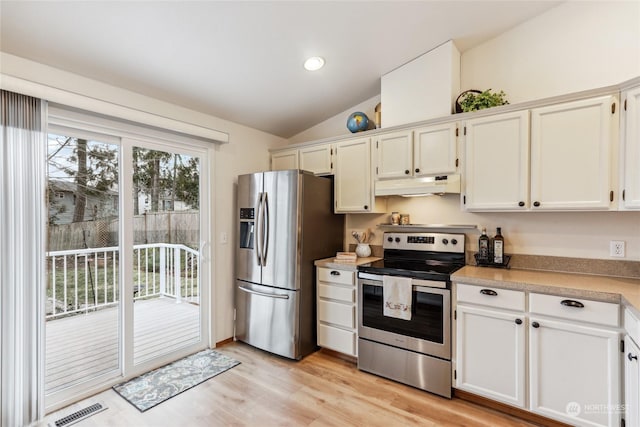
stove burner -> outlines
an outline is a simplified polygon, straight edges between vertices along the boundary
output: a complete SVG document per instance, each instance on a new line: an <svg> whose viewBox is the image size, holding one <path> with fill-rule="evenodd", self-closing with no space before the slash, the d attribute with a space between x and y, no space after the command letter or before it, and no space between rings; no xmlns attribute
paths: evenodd
<svg viewBox="0 0 640 427"><path fill-rule="evenodd" d="M444 235L422 233L400 236L400 248L394 248L384 247L384 259L359 266L358 271L371 274L410 277L418 279L444 281L448 282L451 274L465 265L464 246L464 235L445 235L449 239L453 238L462 243L457 252L447 252L448 248L441 245L436 247L430 244L416 246L411 244L417 237L424 238L429 237L430 241L441 242ZM400 232L392 235L399 236Z"/></svg>

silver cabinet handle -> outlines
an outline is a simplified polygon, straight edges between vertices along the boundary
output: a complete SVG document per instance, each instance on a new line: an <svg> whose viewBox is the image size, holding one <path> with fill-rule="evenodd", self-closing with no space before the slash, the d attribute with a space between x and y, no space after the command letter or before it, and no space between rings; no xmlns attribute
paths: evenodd
<svg viewBox="0 0 640 427"><path fill-rule="evenodd" d="M285 294L274 294L256 291L240 286L239 285L238 289L244 292L251 294L267 297L281 299L289 299L289 295Z"/></svg>

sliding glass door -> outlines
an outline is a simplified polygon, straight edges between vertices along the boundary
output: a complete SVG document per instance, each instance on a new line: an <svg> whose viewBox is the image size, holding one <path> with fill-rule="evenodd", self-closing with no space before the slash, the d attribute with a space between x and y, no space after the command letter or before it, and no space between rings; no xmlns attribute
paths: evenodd
<svg viewBox="0 0 640 427"><path fill-rule="evenodd" d="M202 337L201 318L200 244L201 240L200 225L201 221L200 194L201 159L197 154L148 144L132 146L133 188L132 202L133 218L133 290L133 349L134 365L159 359L177 350L200 342Z"/></svg>
<svg viewBox="0 0 640 427"><path fill-rule="evenodd" d="M68 391L81 384L96 383L121 374L120 332L121 328L120 303L121 284L119 270L120 261L119 174L120 145L116 138L76 131L71 133L50 133L48 137L48 223L46 300L45 313L46 325L45 396L69 397Z"/></svg>
<svg viewBox="0 0 640 427"><path fill-rule="evenodd" d="M48 229L46 297L45 406L50 409L62 406L84 396L204 348L208 345L207 310L209 273L201 253L209 235L208 184L207 147L180 145L171 141L96 133L87 130L50 125L48 156Z"/></svg>

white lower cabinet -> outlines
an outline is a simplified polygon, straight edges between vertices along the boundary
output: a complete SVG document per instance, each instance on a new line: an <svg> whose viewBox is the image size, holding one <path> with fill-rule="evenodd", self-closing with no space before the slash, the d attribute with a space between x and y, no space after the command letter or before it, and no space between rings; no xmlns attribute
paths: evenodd
<svg viewBox="0 0 640 427"><path fill-rule="evenodd" d="M640 426L638 418L638 386L640 379L638 372L638 361L633 356L638 353L638 348L628 344L626 354L626 408L622 405L621 363L619 318L620 309L618 304L575 299L532 293L528 295L529 307L525 313L525 292L456 284L456 388L531 411L540 415L576 426L619 426L625 409L627 426Z"/></svg>
<svg viewBox="0 0 640 427"><path fill-rule="evenodd" d="M624 378L625 380L625 425L630 427L633 426L640 426L640 367L639 363L640 353L640 349L628 334L625 338L624 368L625 372Z"/></svg>
<svg viewBox="0 0 640 427"><path fill-rule="evenodd" d="M625 308L624 323L626 334L624 341L624 347L625 351L623 355L624 372L625 418L625 425L629 427L634 426L640 426L640 348L638 344L640 343L640 320L632 314L630 308Z"/></svg>
<svg viewBox="0 0 640 427"><path fill-rule="evenodd" d="M341 269L333 269L322 267L317 267L317 345L353 356L357 356L356 292L355 272Z"/></svg>
<svg viewBox="0 0 640 427"><path fill-rule="evenodd" d="M457 309L457 336L456 387L483 396L518 407L525 408L526 349L524 313L515 313L502 310L481 308L458 304Z"/></svg>
<svg viewBox="0 0 640 427"><path fill-rule="evenodd" d="M620 415L617 409L620 404L619 336L618 332L601 328L583 326L562 321L556 321L541 317L531 317L530 370L531 409L534 412L575 425L596 426L618 426Z"/></svg>

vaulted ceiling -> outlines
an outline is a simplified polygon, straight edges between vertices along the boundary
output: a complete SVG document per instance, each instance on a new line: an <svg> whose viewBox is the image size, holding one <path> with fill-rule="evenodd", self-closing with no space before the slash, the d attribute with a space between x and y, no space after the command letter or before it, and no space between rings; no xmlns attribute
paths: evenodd
<svg viewBox="0 0 640 427"><path fill-rule="evenodd" d="M379 93L381 76L450 39L463 52L559 4L555 1L478 1L291 1L287 2L203 1L0 1L0 50L5 52L287 138ZM326 58L326 67L313 73L304 70L302 63L313 54Z"/></svg>

